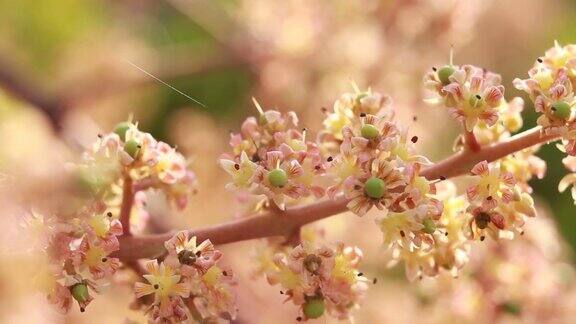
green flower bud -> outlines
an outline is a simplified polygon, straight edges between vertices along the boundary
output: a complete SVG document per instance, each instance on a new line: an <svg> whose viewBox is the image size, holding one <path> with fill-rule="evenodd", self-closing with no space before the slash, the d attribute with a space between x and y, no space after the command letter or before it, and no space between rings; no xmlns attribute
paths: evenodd
<svg viewBox="0 0 576 324"><path fill-rule="evenodd" d="M428 234L432 234L434 233L436 229L436 225L434 221L430 218L425 218L423 221L424 228L423 231Z"/></svg>
<svg viewBox="0 0 576 324"><path fill-rule="evenodd" d="M369 124L364 124L361 129L361 136L367 139L372 139L377 138L380 134L379 130L373 125Z"/></svg>
<svg viewBox="0 0 576 324"><path fill-rule="evenodd" d="M384 181L383 180L376 177L370 177L366 182L364 186L364 192L370 197L375 199L379 199L383 197L385 193L386 189L386 186Z"/></svg>
<svg viewBox="0 0 576 324"><path fill-rule="evenodd" d="M73 298L80 303L84 303L89 300L90 297L87 285L83 283L79 283L72 286L71 291Z"/></svg>
<svg viewBox="0 0 576 324"><path fill-rule="evenodd" d="M132 158L136 158L136 157L140 151L141 146L140 145L139 143L134 140L131 139L126 142L124 146L124 151L129 154Z"/></svg>
<svg viewBox="0 0 576 324"><path fill-rule="evenodd" d="M571 108L569 104L563 101L557 101L552 105L551 109L553 113L554 117L558 118L559 119L565 120L569 118L571 113Z"/></svg>
<svg viewBox="0 0 576 324"><path fill-rule="evenodd" d="M288 181L288 178L286 172L282 169L278 168L271 170L268 174L268 180L273 186L278 187L280 188L285 186Z"/></svg>
<svg viewBox="0 0 576 324"><path fill-rule="evenodd" d="M313 298L308 298L303 306L303 312L306 317L311 319L315 319L318 318L323 315L323 314L325 310L325 303L323 298L321 297L311 297Z"/></svg>
<svg viewBox="0 0 576 324"><path fill-rule="evenodd" d="M122 122L118 124L117 124L115 128L114 129L114 133L116 133L120 138L120 139L124 141L125 139L126 133L130 127L131 125L131 123L127 122Z"/></svg>
<svg viewBox="0 0 576 324"><path fill-rule="evenodd" d="M452 66L443 66L438 72L438 77L440 81L443 85L447 85L451 83L451 82L449 79L450 76L456 71L454 67Z"/></svg>
<svg viewBox="0 0 576 324"><path fill-rule="evenodd" d="M513 315L519 315L521 312L521 307L518 303L510 302L504 302L504 303L500 305L503 312Z"/></svg>

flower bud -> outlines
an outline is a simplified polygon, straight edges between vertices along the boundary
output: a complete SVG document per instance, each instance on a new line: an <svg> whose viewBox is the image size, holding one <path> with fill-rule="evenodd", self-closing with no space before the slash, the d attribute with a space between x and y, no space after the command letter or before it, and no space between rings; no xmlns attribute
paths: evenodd
<svg viewBox="0 0 576 324"><path fill-rule="evenodd" d="M124 141L126 136L126 133L129 129L131 125L131 123L127 122L122 122L118 124L117 124L114 129L114 133L116 133L120 138L120 139Z"/></svg>
<svg viewBox="0 0 576 324"><path fill-rule="evenodd" d="M513 315L519 315L521 312L521 307L518 303L512 302L505 302L499 306L504 313L507 313Z"/></svg>
<svg viewBox="0 0 576 324"><path fill-rule="evenodd" d="M308 298L303 306L303 312L306 317L311 319L315 319L318 318L323 315L323 314L325 310L325 305L324 298L320 297L311 297L313 298Z"/></svg>
<svg viewBox="0 0 576 324"><path fill-rule="evenodd" d="M74 285L71 289L71 293L74 299L80 303L84 303L88 301L90 297L87 285L83 283L79 283Z"/></svg>
<svg viewBox="0 0 576 324"><path fill-rule="evenodd" d="M430 218L425 218L422 223L424 227L423 230L424 232L428 234L432 234L434 233L436 229L436 225L434 221Z"/></svg>
<svg viewBox="0 0 576 324"><path fill-rule="evenodd" d="M451 83L451 82L449 79L450 76L456 71L454 67L452 66L443 66L438 72L438 77L440 81L443 85L447 85Z"/></svg>
<svg viewBox="0 0 576 324"><path fill-rule="evenodd" d="M268 173L268 180L273 186L278 187L280 188L285 186L288 181L288 178L286 173L283 169L277 168L272 170Z"/></svg>
<svg viewBox="0 0 576 324"><path fill-rule="evenodd" d="M386 186L384 181L383 180L376 177L370 177L366 182L364 186L364 192L370 197L375 199L379 199L383 197L385 193L386 189Z"/></svg>
<svg viewBox="0 0 576 324"><path fill-rule="evenodd" d="M364 124L361 129L361 136L367 139L372 139L377 138L380 134L379 135L379 131L374 125L368 124Z"/></svg>
<svg viewBox="0 0 576 324"><path fill-rule="evenodd" d="M124 151L129 154L132 158L136 158L140 151L141 146L140 145L139 143L134 140L131 139L126 142L124 146Z"/></svg>
<svg viewBox="0 0 576 324"><path fill-rule="evenodd" d="M552 110L554 116L559 119L565 120L569 118L571 113L571 108L569 104L563 101L557 101L551 106L551 110Z"/></svg>

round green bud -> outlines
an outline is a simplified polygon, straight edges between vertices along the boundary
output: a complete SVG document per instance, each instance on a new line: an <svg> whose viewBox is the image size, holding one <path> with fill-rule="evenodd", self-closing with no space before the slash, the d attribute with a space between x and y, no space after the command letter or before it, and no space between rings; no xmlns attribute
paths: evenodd
<svg viewBox="0 0 576 324"><path fill-rule="evenodd" d="M136 158L139 152L141 147L139 143L132 139L126 142L124 146L124 151L129 154L132 158Z"/></svg>
<svg viewBox="0 0 576 324"><path fill-rule="evenodd" d="M268 180L273 186L281 188L281 187L285 186L288 181L288 178L286 172L282 169L278 168L271 170L268 174Z"/></svg>
<svg viewBox="0 0 576 324"><path fill-rule="evenodd" d="M451 83L451 82L449 79L450 76L456 71L454 67L452 66L443 66L438 72L438 77L440 81L443 85L447 85Z"/></svg>
<svg viewBox="0 0 576 324"><path fill-rule="evenodd" d="M503 311L504 312L513 315L519 315L521 312L521 307L518 303L510 302L503 302L505 303L501 304L501 308Z"/></svg>
<svg viewBox="0 0 576 324"><path fill-rule="evenodd" d="M436 225L434 221L430 218L425 218L423 221L423 227L424 225L423 231L428 234L432 234L434 233L436 229Z"/></svg>
<svg viewBox="0 0 576 324"><path fill-rule="evenodd" d="M87 285L83 283L79 283L74 285L73 285L71 289L71 293L74 299L80 303L83 303L89 300L90 297Z"/></svg>
<svg viewBox="0 0 576 324"><path fill-rule="evenodd" d="M386 189L386 186L384 181L383 180L376 177L370 177L366 182L364 186L364 192L370 197L375 199L379 199L383 197L385 193Z"/></svg>
<svg viewBox="0 0 576 324"><path fill-rule="evenodd" d="M372 139L377 138L380 134L378 129L373 125L369 124L364 124L361 129L361 136L367 139Z"/></svg>
<svg viewBox="0 0 576 324"><path fill-rule="evenodd" d="M115 128L114 129L114 133L115 133L119 136L121 140L125 140L126 133L129 129L131 125L131 123L127 122L122 122L118 124L117 124Z"/></svg>
<svg viewBox="0 0 576 324"><path fill-rule="evenodd" d="M311 319L315 319L321 317L323 314L325 310L325 303L323 298L321 297L314 297L312 298L308 298L303 306L303 312L306 317Z"/></svg>
<svg viewBox="0 0 576 324"><path fill-rule="evenodd" d="M558 118L559 119L565 120L569 118L571 113L571 108L569 104L563 101L557 101L552 105L551 109L553 113L554 117Z"/></svg>

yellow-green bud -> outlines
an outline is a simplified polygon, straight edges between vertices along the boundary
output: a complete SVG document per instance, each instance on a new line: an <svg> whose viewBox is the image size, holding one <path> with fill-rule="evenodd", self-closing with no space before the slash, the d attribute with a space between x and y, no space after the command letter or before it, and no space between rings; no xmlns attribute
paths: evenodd
<svg viewBox="0 0 576 324"><path fill-rule="evenodd" d="M500 306L503 311L504 312L513 315L519 315L521 312L521 307L518 303L512 302L504 302L504 303L500 305Z"/></svg>
<svg viewBox="0 0 576 324"><path fill-rule="evenodd" d="M124 146L124 151L129 154L132 158L136 158L136 157L140 151L140 149L141 147L139 143L132 139L126 142Z"/></svg>
<svg viewBox="0 0 576 324"><path fill-rule="evenodd" d="M315 319L321 317L323 314L325 310L325 303L323 298L321 297L311 297L313 298L308 298L303 306L303 312L306 317L311 319Z"/></svg>
<svg viewBox="0 0 576 324"><path fill-rule="evenodd" d="M554 116L559 119L565 120L569 118L571 113L571 108L569 104L563 101L557 101L552 105L551 109L553 113Z"/></svg>
<svg viewBox="0 0 576 324"><path fill-rule="evenodd" d="M71 289L71 293L74 299L80 303L84 303L89 300L90 297L87 285L83 283L79 283L74 285L73 285Z"/></svg>
<svg viewBox="0 0 576 324"><path fill-rule="evenodd" d="M443 85L447 85L451 83L451 82L449 79L450 76L456 71L454 67L452 66L443 66L438 72L438 77L440 81Z"/></svg>
<svg viewBox="0 0 576 324"><path fill-rule="evenodd" d="M372 139L377 138L380 134L378 129L373 125L369 124L364 124L361 129L361 136L367 139Z"/></svg>
<svg viewBox="0 0 576 324"><path fill-rule="evenodd" d="M424 226L423 231L428 234L432 234L434 233L436 229L436 225L434 221L430 218L425 218L422 223Z"/></svg>
<svg viewBox="0 0 576 324"><path fill-rule="evenodd" d="M364 186L364 192L370 197L375 199L379 199L383 197L385 193L386 189L386 186L384 181L383 180L376 177L370 177L366 182Z"/></svg>
<svg viewBox="0 0 576 324"><path fill-rule="evenodd" d="M127 122L122 122L118 124L117 124L114 129L114 133L116 133L120 138L120 139L124 141L125 139L126 133L129 129L131 125L131 123Z"/></svg>
<svg viewBox="0 0 576 324"><path fill-rule="evenodd" d="M283 169L277 168L272 170L268 173L268 180L273 186L278 187L280 188L285 186L288 181L288 178L286 173Z"/></svg>

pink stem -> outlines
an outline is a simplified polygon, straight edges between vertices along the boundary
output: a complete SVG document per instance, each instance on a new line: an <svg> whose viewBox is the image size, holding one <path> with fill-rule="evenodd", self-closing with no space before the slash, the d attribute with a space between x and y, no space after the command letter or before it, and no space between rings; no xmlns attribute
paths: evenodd
<svg viewBox="0 0 576 324"><path fill-rule="evenodd" d="M130 229L130 216L131 212L134 202L134 192L133 181L128 174L124 177L123 192L122 203L120 213L120 221L122 225L123 231L123 236L126 237L132 236Z"/></svg>
<svg viewBox="0 0 576 324"><path fill-rule="evenodd" d="M288 236L293 233L295 229L309 223L347 211L346 205L349 201L342 197L332 200L324 200L307 205L294 207L282 212L270 211L256 215L251 215L225 223L194 230L190 230L190 234L197 237L200 241L209 239L215 244L224 244L253 239L275 236ZM448 178L464 174L470 170L475 164L484 160L491 162L499 159L507 155L538 144L558 139L559 136L545 135L538 126L496 144L483 147L475 152L468 150L461 151L446 159L423 170L420 174L430 180ZM172 237L173 233L122 237L120 250L114 255L125 261L159 256L166 252L162 243Z"/></svg>
<svg viewBox="0 0 576 324"><path fill-rule="evenodd" d="M481 147L481 146L478 142L473 132L470 132L466 131L465 134L465 143L467 146L467 148L473 152L477 152L480 151Z"/></svg>

